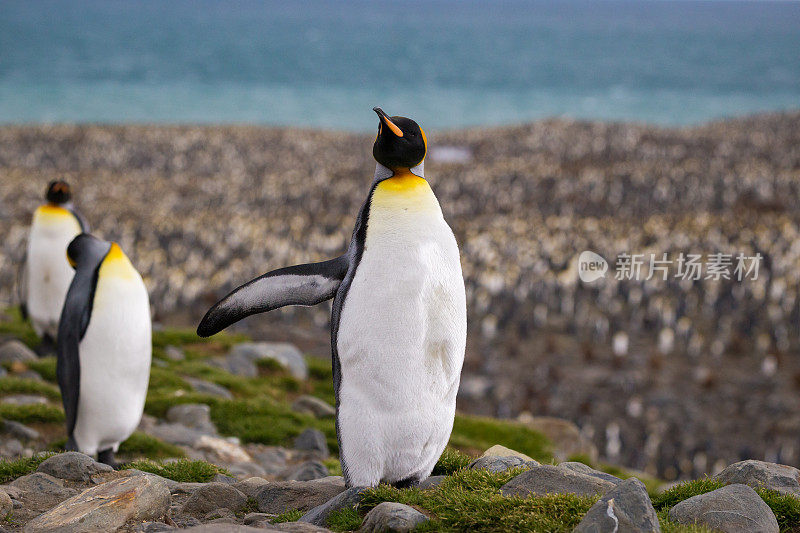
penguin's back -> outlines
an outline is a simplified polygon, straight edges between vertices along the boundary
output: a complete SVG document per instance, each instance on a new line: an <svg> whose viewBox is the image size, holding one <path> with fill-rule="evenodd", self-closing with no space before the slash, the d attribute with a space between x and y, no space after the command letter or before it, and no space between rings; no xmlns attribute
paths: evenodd
<svg viewBox="0 0 800 533"><path fill-rule="evenodd" d="M141 277L117 245L113 244L99 268L90 321L79 347L80 371L80 391L74 436L81 450L90 454L110 447L114 449L134 431L140 421L147 390L151 358L151 326L149 298Z"/></svg>
<svg viewBox="0 0 800 533"><path fill-rule="evenodd" d="M343 454L351 484L373 485L380 481L395 482L406 478L427 476L444 448L451 432L466 337L466 306L459 254L454 235L444 219L436 197L424 179L409 174L384 180L375 187L371 200L362 254L343 304L337 337L337 349L341 370L338 422Z"/></svg>
<svg viewBox="0 0 800 533"><path fill-rule="evenodd" d="M58 322L67 292L74 273L66 258L66 249L72 239L82 231L79 221L72 212L65 208L49 205L41 205L34 213L27 250L26 268L27 270L26 305L33 324L39 335L48 334L55 339Z"/></svg>

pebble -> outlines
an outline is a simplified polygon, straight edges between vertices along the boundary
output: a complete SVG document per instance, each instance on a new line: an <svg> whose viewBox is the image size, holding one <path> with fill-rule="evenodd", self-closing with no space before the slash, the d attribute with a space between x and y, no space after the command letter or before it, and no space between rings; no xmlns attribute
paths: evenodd
<svg viewBox="0 0 800 533"><path fill-rule="evenodd" d="M223 386L201 379L188 376L184 378L193 388L196 392L226 399L233 399L232 393Z"/></svg>
<svg viewBox="0 0 800 533"><path fill-rule="evenodd" d="M258 510L264 513L279 514L289 510L296 509L307 511L330 500L345 490L344 485L336 482L314 481L286 481L267 484L257 492L255 498L258 504Z"/></svg>
<svg viewBox="0 0 800 533"><path fill-rule="evenodd" d="M353 487L345 490L329 500L311 509L302 516L299 521L313 524L322 527L327 526L327 521L329 516L332 512L347 508L354 508L360 503L363 492L368 489L364 487Z"/></svg>
<svg viewBox="0 0 800 533"><path fill-rule="evenodd" d="M38 440L41 436L39 432L34 429L15 421L6 420L2 422L2 432L16 438L27 441ZM5 397L3 401L8 400Z"/></svg>
<svg viewBox="0 0 800 533"><path fill-rule="evenodd" d="M311 414L318 418L333 418L336 414L335 408L323 400L320 399L313 396L304 395L299 397L292 403L291 407L295 412Z"/></svg>
<svg viewBox="0 0 800 533"><path fill-rule="evenodd" d="M308 377L308 368L302 353L298 348L291 344L285 343L259 342L249 342L238 344L234 346L231 352L230 356L243 356L253 361L263 359L271 359L276 361L289 370L294 377L300 380L306 380Z"/></svg>
<svg viewBox="0 0 800 533"><path fill-rule="evenodd" d="M39 360L37 354L23 343L15 339L7 341L0 346L0 363L25 362L31 362Z"/></svg>
<svg viewBox="0 0 800 533"><path fill-rule="evenodd" d="M167 411L166 416L167 421L181 424L187 427L209 435L217 435L217 430L210 417L210 407L205 404L181 404L170 407Z"/></svg>
<svg viewBox="0 0 800 533"><path fill-rule="evenodd" d="M791 466L752 460L745 460L730 465L713 477L716 479L731 484L744 484L754 488L762 487L773 490L783 494L788 494L800 497L800 470Z"/></svg>
<svg viewBox="0 0 800 533"><path fill-rule="evenodd" d="M293 469L285 476L287 480L308 481L327 477L329 474L327 467L319 461L306 461L296 468Z"/></svg>
<svg viewBox="0 0 800 533"><path fill-rule="evenodd" d="M501 487L501 493L506 496L512 495L525 497L530 495L561 494L569 493L581 496L592 496L598 494L603 494L617 486L611 482L565 468L549 465L536 465L515 477Z"/></svg>
<svg viewBox="0 0 800 533"><path fill-rule="evenodd" d="M591 507L574 531L574 533L650 533L660 531L659 520L651 501L646 488L642 482L635 478L631 478L623 482L607 493Z"/></svg>
<svg viewBox="0 0 800 533"><path fill-rule="evenodd" d="M107 472L113 472L113 468L105 464L100 463L88 456L78 452L67 452L52 456L44 461L38 466L37 471L47 474L60 479L75 481L89 481L95 474Z"/></svg>
<svg viewBox="0 0 800 533"><path fill-rule="evenodd" d="M244 508L247 502L247 496L229 484L214 482L204 484L192 492L190 497L184 504L182 508L182 512L189 515L197 517L202 517L220 508L224 508L236 512Z"/></svg>
<svg viewBox="0 0 800 533"><path fill-rule="evenodd" d="M403 504L392 502L382 502L368 512L359 531L365 533L407 533L411 531L421 524L428 521L427 517L412 507Z"/></svg>
<svg viewBox="0 0 800 533"><path fill-rule="evenodd" d="M327 437L322 431L312 428L308 428L298 435L294 441L294 448L298 450L310 452L323 459L328 458L330 454L327 442Z"/></svg>
<svg viewBox="0 0 800 533"><path fill-rule="evenodd" d="M726 533L739 533L745 531L764 533L779 533L779 527L775 516L770 508L751 487L741 484L732 484L710 492L689 498L677 504L670 509L669 516L670 520L687 525L697 523L706 527Z"/></svg>

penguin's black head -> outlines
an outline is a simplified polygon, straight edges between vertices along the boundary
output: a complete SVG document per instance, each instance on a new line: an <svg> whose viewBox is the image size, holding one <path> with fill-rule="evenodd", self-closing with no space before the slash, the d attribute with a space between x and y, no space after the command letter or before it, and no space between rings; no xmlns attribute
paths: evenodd
<svg viewBox="0 0 800 533"><path fill-rule="evenodd" d="M372 108L379 115L379 130L373 148L373 155L377 162L393 170L404 168L408 169L416 166L422 162L426 154L426 138L424 133L416 122L408 118L397 116L389 117L379 107Z"/></svg>
<svg viewBox="0 0 800 533"><path fill-rule="evenodd" d="M49 203L57 205L63 204L69 202L71 199L71 190L69 185L66 181L58 180L56 181L52 181L48 186L46 193L46 199Z"/></svg>
<svg viewBox="0 0 800 533"><path fill-rule="evenodd" d="M67 247L67 258L71 266L76 270L83 265L93 264L97 262L98 258L102 259L108 252L110 247L110 243L99 239L88 233L81 233L74 238Z"/></svg>

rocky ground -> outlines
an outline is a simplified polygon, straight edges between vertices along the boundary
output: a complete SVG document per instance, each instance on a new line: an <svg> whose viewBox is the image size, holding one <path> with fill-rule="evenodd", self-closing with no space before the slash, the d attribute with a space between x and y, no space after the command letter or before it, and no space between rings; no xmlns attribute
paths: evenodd
<svg viewBox="0 0 800 533"><path fill-rule="evenodd" d="M746 457L800 465L800 294L800 203L800 112L757 116L682 129L551 120L515 127L434 133L425 169L460 243L468 291L470 336L459 406L463 411L506 418L554 416L571 420L607 460L669 479L698 477ZM227 289L269 269L336 256L344 250L372 174L371 136L301 130L245 127L87 126L0 127L0 299L11 303L14 274L24 249L27 224L48 180L64 176L75 184L77 203L102 237L119 240L144 275L159 322L191 324ZM577 281L576 256L588 248L614 262L621 253L659 254L762 254L759 279L677 281L673 264L669 280L615 280L612 275L591 285ZM248 320L242 327L257 338L290 341L308 353L327 356L327 309L288 309Z"/></svg>
<svg viewBox="0 0 800 533"><path fill-rule="evenodd" d="M782 532L800 531L800 470L787 466L751 460L731 465L713 478L669 486L646 475L595 462L589 456L596 453L574 425L559 419L532 419L522 423L458 414L450 444L430 478L414 489L345 488L336 452L330 369L318 359L305 357L293 344L252 342L242 336L223 335L204 342L186 330L160 330L154 335L154 360L144 417L138 431L120 447L121 469L116 471L78 452L61 452L65 439L53 356L38 357L28 345L37 343L29 326L8 310L0 321L0 532L157 532L162 531L229 532L272 531L297 532L356 531L371 532L444 531L643 531L698 532L712 530ZM583 462L563 460L571 454Z"/></svg>

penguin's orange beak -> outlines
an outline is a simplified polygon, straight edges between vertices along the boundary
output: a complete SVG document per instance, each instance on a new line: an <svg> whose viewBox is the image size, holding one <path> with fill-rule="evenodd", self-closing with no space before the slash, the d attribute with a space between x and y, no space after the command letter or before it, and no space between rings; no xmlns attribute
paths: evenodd
<svg viewBox="0 0 800 533"><path fill-rule="evenodd" d="M377 113L380 118L381 122L387 126L397 137L403 137L403 133L401 129L391 121L391 120L382 109L378 107L374 107L373 110Z"/></svg>

